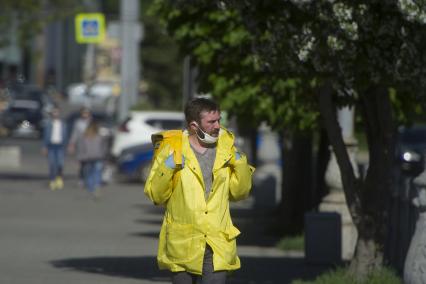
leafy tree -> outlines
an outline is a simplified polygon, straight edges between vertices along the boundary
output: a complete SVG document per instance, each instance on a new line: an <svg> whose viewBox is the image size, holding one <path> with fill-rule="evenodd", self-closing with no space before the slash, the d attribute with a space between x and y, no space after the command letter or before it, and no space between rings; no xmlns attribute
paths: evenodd
<svg viewBox="0 0 426 284"><path fill-rule="evenodd" d="M356 256L352 263L352 270L360 277L364 277L372 268L383 265L383 252L388 214L386 201L393 186L392 174L394 163L395 131L398 124L409 119L413 109L421 110L425 95L425 57L423 53L425 46L425 1L398 0L388 1L309 1L256 0L234 1L173 1L157 0L157 11L165 20L170 31L186 51L196 56L201 70L201 80L212 93L222 99L225 107L255 122L265 120L277 128L296 126L302 128L312 126L319 112L336 156L341 173L344 190L350 211L359 234ZM346 105L355 105L360 113L367 138L370 161L366 179L356 176L348 155L335 114L336 109Z"/></svg>
<svg viewBox="0 0 426 284"><path fill-rule="evenodd" d="M37 84L44 85L42 76L50 76L50 70L45 70L47 73L42 75L41 66L37 64L42 62L40 56L44 51L39 46L34 44L37 36L41 35L44 27L50 22L63 20L67 17L79 11L84 10L83 0L71 1L73 0L48 0L44 1L4 0L1 1L0 22L0 48L10 45L13 46L19 46L22 58L20 63L22 76L17 74L19 68L17 65L0 62L1 69L7 70L6 82L13 83L15 80L22 81L31 74L31 66L37 66L32 70L38 70L33 74L37 74L35 79Z"/></svg>
<svg viewBox="0 0 426 284"><path fill-rule="evenodd" d="M382 265L383 251L387 230L388 207L386 201L393 186L393 171L395 147L395 131L398 121L394 116L394 108L399 104L398 112L403 114L406 119L412 111L414 103L424 100L425 57L421 54L425 46L424 17L424 2L416 2L419 6L410 7L407 1L255 1L236 2L230 1L230 6L238 8L248 28L256 35L254 44L257 53L263 62L276 71L284 70L308 78L316 78L319 86L318 95L320 112L340 168L345 194L351 214L359 234L359 239L355 258L351 268L361 277L374 267ZM356 176L345 147L335 114L335 108L348 104L356 105L363 119L368 144L370 160L367 174L364 180ZM391 97L389 87L396 90Z"/></svg>
<svg viewBox="0 0 426 284"><path fill-rule="evenodd" d="M149 7L152 1L143 1L142 21L144 25L145 37L141 44L142 74L147 83L147 94L150 104L156 108L182 110L182 72L183 60L176 43L166 32L160 23L158 18L153 15L149 12Z"/></svg>
<svg viewBox="0 0 426 284"><path fill-rule="evenodd" d="M252 43L253 37L246 28L236 10L220 8L216 3L209 1L183 1L172 2L160 0L153 3L152 11L161 17L166 25L170 34L177 40L184 54L193 54L200 69L198 80L200 84L200 92L211 93L221 100L221 106L231 114L237 114L241 120L255 124L261 121L268 121L275 129L282 129L285 125L290 126L294 125L302 129L311 128L318 116L317 112L312 112L316 103L312 94L302 98L296 94L303 92L309 93L310 86L302 83L298 78L283 77L277 73L271 72L260 65L258 56L252 52ZM304 100L306 104L299 104Z"/></svg>
<svg viewBox="0 0 426 284"><path fill-rule="evenodd" d="M18 34L18 39L20 44L23 45L27 44L29 39L36 34L49 22L54 20L61 19L78 11L83 9L83 0L74 1L72 0L56 0L36 1L14 0L2 0L1 3L2 8L0 14L0 46L8 44L10 39L9 35L11 31L10 28L15 27Z"/></svg>
<svg viewBox="0 0 426 284"><path fill-rule="evenodd" d="M286 131L286 139L297 143L286 143L282 145L293 145L291 150L286 146L283 151L286 161L283 173L283 199L278 212L284 218L279 218L280 226L279 231L289 234L301 233L303 225L303 215L306 210L312 209L312 204L300 205L305 203L306 196L312 196L305 191L310 190L309 179L294 179L296 172L303 172L308 176L310 146L311 135L308 130L314 128L318 117L317 104L309 83L305 85L302 80L274 72L259 63L259 58L252 50L253 37L244 25L237 10L223 9L214 2L206 1L173 3L168 1L156 1L153 10L156 14L160 15L167 25L169 32L179 43L184 54L192 54L199 69L198 81L201 92L210 93L221 101L221 107L231 115L235 115L240 123L239 130L249 134L264 120L277 131ZM305 154L306 158L301 160L299 156L293 155L295 151Z"/></svg>

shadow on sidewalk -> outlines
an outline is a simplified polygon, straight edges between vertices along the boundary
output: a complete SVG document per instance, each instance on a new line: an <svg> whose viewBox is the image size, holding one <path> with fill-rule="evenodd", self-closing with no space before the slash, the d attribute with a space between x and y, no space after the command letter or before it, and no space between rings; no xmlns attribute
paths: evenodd
<svg viewBox="0 0 426 284"><path fill-rule="evenodd" d="M303 259L299 258L278 258L256 257L241 257L242 269L233 272L228 278L227 283L232 284L246 284L250 283L257 284L283 284L290 283L296 279L303 279L308 280L314 278L322 272L326 271L328 267L318 266L306 266ZM114 277L122 277L162 282L170 281L171 272L159 270L157 264L155 257L104 257L82 258L75 258L52 261L51 264L55 267L60 269L73 270L91 273L101 274Z"/></svg>
<svg viewBox="0 0 426 284"><path fill-rule="evenodd" d="M0 180L3 180L20 182L23 180L47 180L49 175L45 174L23 173L24 172L11 172L9 173L0 173Z"/></svg>
<svg viewBox="0 0 426 284"><path fill-rule="evenodd" d="M227 284L273 284L271 283L283 284L290 283L297 279L308 280L312 280L321 274L335 267L331 265L318 265L307 263L303 257L294 257L282 256L283 254L278 251L274 256L268 255L262 255L263 249L267 249L269 252L273 251L279 241L282 237L277 229L280 222L277 218L275 207L265 208L257 208L247 203L248 204L231 207L231 214L234 225L242 232L237 239L237 247L247 246L254 250L254 253L259 250L259 255L253 254L240 256L242 265L240 269L232 273L228 279ZM139 270L136 278L147 279L159 279L160 275L168 275L167 272L160 272L157 267L155 257L151 260L152 269L145 274L140 263L147 261L147 258L142 258L130 260L140 264L134 264ZM131 236L141 237L158 238L161 221L146 221L138 218L137 223L158 224L158 231L144 232L134 232ZM153 205L145 205L136 205L142 212L162 216L164 213L164 209ZM115 259L126 263L127 259Z"/></svg>
<svg viewBox="0 0 426 284"><path fill-rule="evenodd" d="M148 279L152 281L167 281L171 278L169 272L165 271L160 271L157 266L156 257L127 257L123 256L121 257L104 257L82 258L75 258L52 261L51 263L54 267L62 269L70 269L84 272L100 274L111 276L141 279Z"/></svg>
<svg viewBox="0 0 426 284"><path fill-rule="evenodd" d="M47 172L45 173L39 173L21 172L18 171L14 172L0 172L0 180L4 180L14 182L21 182L24 180L30 181L37 180L43 180L48 181L49 177ZM77 175L75 174L65 174L63 179L69 180L76 179Z"/></svg>

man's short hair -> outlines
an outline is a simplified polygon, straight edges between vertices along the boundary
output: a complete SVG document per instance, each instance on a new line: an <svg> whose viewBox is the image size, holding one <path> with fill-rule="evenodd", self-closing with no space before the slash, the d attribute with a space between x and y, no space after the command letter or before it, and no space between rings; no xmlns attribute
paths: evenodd
<svg viewBox="0 0 426 284"><path fill-rule="evenodd" d="M216 111L220 111L219 105L211 99L203 97L196 97L187 102L186 106L184 111L187 124L189 125L190 122L195 121L198 123L202 122L201 121L201 113L205 111L207 112Z"/></svg>

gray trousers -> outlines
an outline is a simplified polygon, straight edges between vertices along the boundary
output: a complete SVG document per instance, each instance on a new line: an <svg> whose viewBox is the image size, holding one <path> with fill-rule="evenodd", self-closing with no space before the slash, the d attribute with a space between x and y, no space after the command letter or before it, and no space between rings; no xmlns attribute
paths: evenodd
<svg viewBox="0 0 426 284"><path fill-rule="evenodd" d="M210 246L206 245L206 248L203 261L203 267L201 276L189 273L185 271L173 273L172 280L173 284L226 284L226 271L218 271L214 272L213 267L213 252Z"/></svg>

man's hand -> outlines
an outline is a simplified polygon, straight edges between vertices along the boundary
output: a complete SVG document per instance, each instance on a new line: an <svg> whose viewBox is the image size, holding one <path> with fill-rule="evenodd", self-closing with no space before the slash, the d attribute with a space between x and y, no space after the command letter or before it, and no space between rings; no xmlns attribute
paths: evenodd
<svg viewBox="0 0 426 284"><path fill-rule="evenodd" d="M174 157L173 153L168 156L168 157L165 161L166 166L170 168L171 169L176 169L176 166L174 161ZM182 154L182 163L181 168L185 167L184 166L184 157Z"/></svg>
<svg viewBox="0 0 426 284"><path fill-rule="evenodd" d="M240 159L242 155L237 151L235 151L235 160L239 160Z"/></svg>
<svg viewBox="0 0 426 284"><path fill-rule="evenodd" d="M240 158L241 160L242 155L241 153L236 150L235 150L231 158L228 162L228 166L229 165L233 167L235 164L235 162L239 160Z"/></svg>
<svg viewBox="0 0 426 284"><path fill-rule="evenodd" d="M48 152L47 148L45 147L44 146L41 150L42 154L45 156L47 156Z"/></svg>

